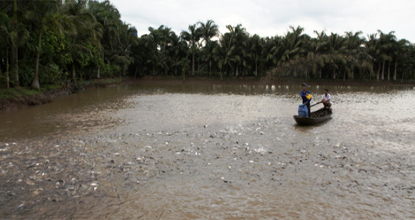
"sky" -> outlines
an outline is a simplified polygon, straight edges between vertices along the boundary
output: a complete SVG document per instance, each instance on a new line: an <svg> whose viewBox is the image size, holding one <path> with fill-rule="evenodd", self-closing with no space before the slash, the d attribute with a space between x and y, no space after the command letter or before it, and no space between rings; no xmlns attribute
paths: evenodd
<svg viewBox="0 0 415 220"><path fill-rule="evenodd" d="M289 26L300 26L304 28L306 34L315 37L314 30L319 32L323 30L330 34L331 32L343 35L345 31L362 31L365 37L371 33L376 33L379 29L386 34L393 30L398 39L404 38L415 44L415 24L414 20L415 0L409 0L303 0L211 0L205 1L185 0L111 0L112 4L117 7L124 21L136 27L139 36L147 33L150 26L156 28L162 25L169 27L179 35L182 30L187 30L188 26L199 21L206 23L207 20L213 20L219 27L220 33L225 33L227 25L235 26L240 23L251 35L257 34L263 37L279 35L283 35L289 30Z"/></svg>

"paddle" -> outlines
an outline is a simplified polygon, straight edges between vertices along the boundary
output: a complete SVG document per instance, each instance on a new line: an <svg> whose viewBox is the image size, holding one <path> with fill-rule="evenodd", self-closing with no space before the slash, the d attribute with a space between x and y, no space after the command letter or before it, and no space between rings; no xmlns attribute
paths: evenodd
<svg viewBox="0 0 415 220"><path fill-rule="evenodd" d="M310 106L310 108L316 105L321 103L322 102L318 102Z"/></svg>

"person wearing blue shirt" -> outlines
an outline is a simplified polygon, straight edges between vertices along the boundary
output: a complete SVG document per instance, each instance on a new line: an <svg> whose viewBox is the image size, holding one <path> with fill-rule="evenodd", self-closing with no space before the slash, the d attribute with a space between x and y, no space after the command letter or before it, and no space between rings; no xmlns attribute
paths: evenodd
<svg viewBox="0 0 415 220"><path fill-rule="evenodd" d="M312 99L313 98L308 99L307 97L308 93L311 97L311 93L307 90L307 84L305 83L302 84L302 89L303 89L300 94L302 98L303 102L303 104L306 104L307 105L308 113L308 117L310 117L310 103Z"/></svg>

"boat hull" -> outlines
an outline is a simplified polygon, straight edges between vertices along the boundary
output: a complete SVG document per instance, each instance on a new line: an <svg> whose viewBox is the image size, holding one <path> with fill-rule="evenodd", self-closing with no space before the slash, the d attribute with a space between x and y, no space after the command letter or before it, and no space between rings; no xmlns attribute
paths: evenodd
<svg viewBox="0 0 415 220"><path fill-rule="evenodd" d="M331 119L332 115L333 114L331 109L320 109L320 110L313 112L309 115L312 117L305 117L297 115L294 115L293 117L297 124L300 125L306 126L318 124L328 120Z"/></svg>

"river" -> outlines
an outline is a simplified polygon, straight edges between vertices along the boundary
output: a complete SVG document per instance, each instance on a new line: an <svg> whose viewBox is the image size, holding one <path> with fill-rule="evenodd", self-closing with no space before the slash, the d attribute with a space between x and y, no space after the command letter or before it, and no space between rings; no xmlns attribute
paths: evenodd
<svg viewBox="0 0 415 220"><path fill-rule="evenodd" d="M327 86L333 98L333 119L320 125L309 127L298 127L292 117L298 110L300 85L244 84L231 83L213 84L198 82L159 82L155 81L86 90L69 96L56 98L52 103L0 114L0 218L14 219L99 218L122 219L255 219L400 219L415 218L415 88L409 87ZM326 85L313 85L308 89L313 93L315 101L319 101Z"/></svg>

